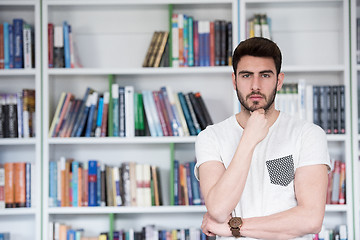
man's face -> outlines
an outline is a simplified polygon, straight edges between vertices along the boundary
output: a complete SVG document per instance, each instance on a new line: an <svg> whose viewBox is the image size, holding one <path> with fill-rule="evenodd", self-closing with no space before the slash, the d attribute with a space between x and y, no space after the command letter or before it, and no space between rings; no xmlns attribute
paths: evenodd
<svg viewBox="0 0 360 240"><path fill-rule="evenodd" d="M243 56L239 62L237 68L236 78L233 77L234 90L236 90L238 98L243 108L250 112L262 108L266 111L274 108L274 101L277 91L281 88L283 80L283 72L276 76L276 70L274 60L271 58L263 57Z"/></svg>

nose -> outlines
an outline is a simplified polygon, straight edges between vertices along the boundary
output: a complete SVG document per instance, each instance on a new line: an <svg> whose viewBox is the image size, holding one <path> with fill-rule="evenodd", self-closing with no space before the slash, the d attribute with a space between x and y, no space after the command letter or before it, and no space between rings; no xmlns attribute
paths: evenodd
<svg viewBox="0 0 360 240"><path fill-rule="evenodd" d="M251 90L259 90L260 88L260 79L259 75L257 75L255 74L252 80L251 85Z"/></svg>

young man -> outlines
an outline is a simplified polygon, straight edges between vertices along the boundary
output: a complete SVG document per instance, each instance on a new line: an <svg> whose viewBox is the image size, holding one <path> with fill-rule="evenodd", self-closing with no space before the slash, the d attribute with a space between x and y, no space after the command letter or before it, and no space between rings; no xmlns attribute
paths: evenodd
<svg viewBox="0 0 360 240"><path fill-rule="evenodd" d="M196 151L197 163L195 172L200 182L201 190L205 200L207 211L203 218L202 231L209 236L228 237L242 237L260 239L312 239L311 234L319 232L322 225L325 209L327 182L330 163L325 132L318 126L290 116L275 109L274 102L276 92L281 89L284 79L284 75L281 71L282 56L280 50L276 44L270 40L262 38L251 38L240 43L234 52L232 81L241 105L241 111L235 115L217 124L208 127L198 135L196 142Z"/></svg>

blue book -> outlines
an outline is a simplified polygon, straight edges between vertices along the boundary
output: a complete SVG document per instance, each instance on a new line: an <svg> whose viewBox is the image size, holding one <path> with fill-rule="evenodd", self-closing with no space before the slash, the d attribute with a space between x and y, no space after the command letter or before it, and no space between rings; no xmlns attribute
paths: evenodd
<svg viewBox="0 0 360 240"><path fill-rule="evenodd" d="M188 65L188 61L189 43L189 34L188 17L187 15L183 15L183 48L183 60L184 58L183 66L190 66Z"/></svg>
<svg viewBox="0 0 360 240"><path fill-rule="evenodd" d="M97 161L95 160L89 160L88 165L88 206L97 206Z"/></svg>
<svg viewBox="0 0 360 240"><path fill-rule="evenodd" d="M190 170L190 166L189 163L185 163L184 165L186 172L186 181L188 192L188 197L189 205L193 205L193 198L192 191L191 176L192 174Z"/></svg>
<svg viewBox="0 0 360 240"><path fill-rule="evenodd" d="M188 17L188 46L189 44L188 51L188 66L194 66L194 39L193 30L194 32L193 25L193 19L192 17Z"/></svg>
<svg viewBox="0 0 360 240"><path fill-rule="evenodd" d="M97 206L100 206L101 204L101 167L99 161L97 164Z"/></svg>
<svg viewBox="0 0 360 240"><path fill-rule="evenodd" d="M4 22L3 25L3 34L4 42L3 40L4 46L4 67L5 69L9 69L10 67L10 51L9 34L9 24L6 22Z"/></svg>
<svg viewBox="0 0 360 240"><path fill-rule="evenodd" d="M72 229L68 229L67 232L67 239L65 240L75 240L76 238L76 231Z"/></svg>
<svg viewBox="0 0 360 240"><path fill-rule="evenodd" d="M23 19L15 19L13 20L13 24L14 44L14 68L23 68Z"/></svg>
<svg viewBox="0 0 360 240"><path fill-rule="evenodd" d="M179 205L179 181L180 183L179 178L179 162L178 160L174 160L174 205Z"/></svg>
<svg viewBox="0 0 360 240"><path fill-rule="evenodd" d="M196 163L194 161L189 163L190 171L191 183L192 189L193 205L201 205L200 191L198 181L195 176L194 174L194 170L195 166Z"/></svg>
<svg viewBox="0 0 360 240"><path fill-rule="evenodd" d="M8 28L9 36L9 65L10 69L14 68L14 36L13 25L9 24Z"/></svg>
<svg viewBox="0 0 360 240"><path fill-rule="evenodd" d="M204 62L205 66L210 66L210 23L209 21L205 21L204 37L203 42L204 40Z"/></svg>
<svg viewBox="0 0 360 240"><path fill-rule="evenodd" d="M78 129L77 129L75 137L80 137L82 133L85 126L85 123L88 116L89 111L91 104L91 98L90 95L87 99L85 106L85 108L82 113L80 112L81 115L79 115L80 118L79 125Z"/></svg>
<svg viewBox="0 0 360 240"><path fill-rule="evenodd" d="M104 99L105 98L101 97L99 99L97 115L96 124L95 137L100 137L101 135L101 131L102 119L103 111Z"/></svg>
<svg viewBox="0 0 360 240"><path fill-rule="evenodd" d="M57 205L57 180L58 182L57 175L57 162L55 161L50 161L49 164L49 206L52 207L56 207Z"/></svg>
<svg viewBox="0 0 360 240"><path fill-rule="evenodd" d="M71 68L70 51L69 31L69 26L65 20L63 23L63 28L64 46L64 52L65 68Z"/></svg>
<svg viewBox="0 0 360 240"><path fill-rule="evenodd" d="M147 98L149 102L151 111L153 115L154 119L155 126L157 134L157 136L161 137L164 136L161 125L160 121L156 108L155 101L153 97L153 95L151 91L148 91L147 94Z"/></svg>
<svg viewBox="0 0 360 240"><path fill-rule="evenodd" d="M97 103L98 98L98 94L97 92L93 92L90 97L91 99L91 103L89 113L89 115L87 119L87 124L85 133L85 137L91 137L92 128L93 124L93 121Z"/></svg>
<svg viewBox="0 0 360 240"><path fill-rule="evenodd" d="M79 198L78 194L79 184L78 178L79 178L78 172L79 166L79 162L75 161L73 161L72 164L72 206L75 207L79 206ZM80 201L81 203L81 200Z"/></svg>
<svg viewBox="0 0 360 240"><path fill-rule="evenodd" d="M112 111L113 115L113 136L119 136L119 85L115 83L113 84L112 85L112 109L109 109L109 111Z"/></svg>
<svg viewBox="0 0 360 240"><path fill-rule="evenodd" d="M187 105L185 98L185 97L182 92L179 92L178 95L181 106L183 110L184 116L189 129L190 135L195 136L193 135L197 135L195 127L191 117L190 112Z"/></svg>

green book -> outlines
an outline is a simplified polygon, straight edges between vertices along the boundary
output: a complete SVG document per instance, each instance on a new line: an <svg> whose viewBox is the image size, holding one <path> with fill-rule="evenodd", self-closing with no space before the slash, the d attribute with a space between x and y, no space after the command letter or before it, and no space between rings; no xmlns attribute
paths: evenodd
<svg viewBox="0 0 360 240"><path fill-rule="evenodd" d="M114 76L110 74L109 76L108 74L109 91L109 97L108 114L108 136L111 137L113 136L113 113L112 108L113 110L113 104L111 100L112 100L112 87Z"/></svg>

